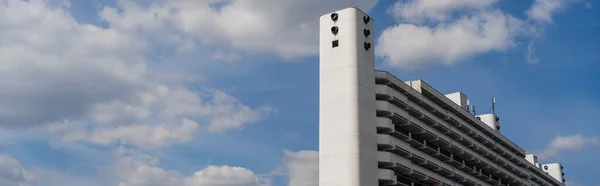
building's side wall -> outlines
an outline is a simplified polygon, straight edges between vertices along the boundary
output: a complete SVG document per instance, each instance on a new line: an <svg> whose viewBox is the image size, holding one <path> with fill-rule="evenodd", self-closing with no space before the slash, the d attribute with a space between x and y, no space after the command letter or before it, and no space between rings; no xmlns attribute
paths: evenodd
<svg viewBox="0 0 600 186"><path fill-rule="evenodd" d="M377 121L384 121L377 124L379 128L390 128L383 132L397 139L397 147L383 150L394 153L401 157L409 160L412 164L407 163L403 165L413 170L412 172L404 171L400 173L397 182L409 185L415 182L430 183L455 184L447 180L427 178L422 178L415 169L421 168L430 169L430 173L419 171L429 176L431 172L462 185L496 185L527 186L543 185L564 186L564 184L556 181L538 168L530 169L531 164L524 159L524 163L517 164L512 160L522 158L514 156L511 160L503 157L507 154L501 155L502 150L496 145L491 143L478 134L473 127L466 123L453 121L457 117L444 110L444 106L432 100L417 89L421 81L415 81L403 82L388 73L376 72L376 82L377 108L379 117ZM395 127L387 127L385 120L381 117L389 118ZM534 156L526 156L532 160ZM405 146L407 142L411 147Z"/></svg>
<svg viewBox="0 0 600 186"><path fill-rule="evenodd" d="M564 176L561 164L557 163L553 163L549 164L545 164L541 165L544 172L546 172L551 176L557 180L561 182L564 182Z"/></svg>
<svg viewBox="0 0 600 186"><path fill-rule="evenodd" d="M453 93L444 95L451 100L465 110L469 111L468 110L468 107L466 95L461 92L457 92Z"/></svg>
<svg viewBox="0 0 600 186"><path fill-rule="evenodd" d="M320 160L319 167L319 186L372 186L378 184L377 152L377 143L375 121L374 66L373 19L367 23L363 22L364 13L355 8L348 8L336 12L339 18L335 22L328 13L320 17L320 108L319 119L319 156ZM331 31L332 26L336 26L340 30L334 35ZM333 47L331 43L337 39L339 46ZM365 37L364 29L369 29L370 35ZM365 41L372 46L366 50L364 46Z"/></svg>

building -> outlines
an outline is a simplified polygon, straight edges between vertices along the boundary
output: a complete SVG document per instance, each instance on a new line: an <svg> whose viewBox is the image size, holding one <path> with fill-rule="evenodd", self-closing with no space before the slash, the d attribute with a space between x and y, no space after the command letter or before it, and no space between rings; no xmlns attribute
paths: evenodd
<svg viewBox="0 0 600 186"><path fill-rule="evenodd" d="M346 8L320 17L320 87L319 146L319 186L425 185L475 185L536 186L540 185L557 186L564 186L562 166L558 164L539 164L535 155L527 155L525 151L501 134L499 119L494 113L475 115L470 112L467 96L459 92L445 95L439 92L422 80L404 81L387 72L374 70L373 28L374 20L357 8Z"/></svg>

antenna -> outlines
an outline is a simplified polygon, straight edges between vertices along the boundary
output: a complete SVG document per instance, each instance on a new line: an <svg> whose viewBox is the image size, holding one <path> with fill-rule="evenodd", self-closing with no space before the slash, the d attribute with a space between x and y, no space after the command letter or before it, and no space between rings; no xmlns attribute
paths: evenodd
<svg viewBox="0 0 600 186"><path fill-rule="evenodd" d="M495 108L496 100L494 96L492 99L492 112L495 116Z"/></svg>
<svg viewBox="0 0 600 186"><path fill-rule="evenodd" d="M470 102L471 101L467 100L467 110L470 114L471 113L471 109L472 105L471 107Z"/></svg>

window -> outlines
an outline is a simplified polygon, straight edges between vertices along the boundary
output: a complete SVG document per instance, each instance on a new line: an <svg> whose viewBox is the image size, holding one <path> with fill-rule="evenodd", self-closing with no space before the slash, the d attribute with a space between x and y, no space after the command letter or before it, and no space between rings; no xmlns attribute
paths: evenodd
<svg viewBox="0 0 600 186"><path fill-rule="evenodd" d="M339 46L339 40L336 40L332 42L332 48L335 48Z"/></svg>

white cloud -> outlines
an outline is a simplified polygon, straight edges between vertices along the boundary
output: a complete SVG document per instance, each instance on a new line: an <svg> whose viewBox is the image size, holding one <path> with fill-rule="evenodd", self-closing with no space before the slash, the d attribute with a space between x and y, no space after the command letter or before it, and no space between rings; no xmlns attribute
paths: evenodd
<svg viewBox="0 0 600 186"><path fill-rule="evenodd" d="M119 180L117 186L151 186L174 185L184 185L185 182L183 177L184 176L177 172L164 170L156 166L160 163L158 158L141 153L141 152L121 147L115 153L117 160L115 167L115 173Z"/></svg>
<svg viewBox="0 0 600 186"><path fill-rule="evenodd" d="M531 6L526 12L528 18L529 24L535 25L535 29L539 30L531 36L538 37L543 34L543 30L541 28L545 25L553 22L553 16L558 12L567 8L571 4L579 2L583 2L586 7L589 3L579 0L534 0L534 2ZM526 60L528 63L535 64L539 63L539 58L534 55L534 43L532 40L527 47Z"/></svg>
<svg viewBox="0 0 600 186"><path fill-rule="evenodd" d="M397 1L389 12L399 20L400 24L385 29L379 38L376 50L378 57L382 57L389 66L404 68L421 68L426 66L442 64L449 65L467 61L475 56L492 52L503 52L518 45L517 38L526 37L533 39L542 34L544 25L550 22L554 14L568 5L579 0L536 0L526 12L528 16L527 20L517 18L494 7L498 0L451 0L445 1L423 0ZM529 63L536 63L540 60L534 55L533 41L527 46L526 59Z"/></svg>
<svg viewBox="0 0 600 186"><path fill-rule="evenodd" d="M3 128L30 128L42 136L47 133L63 142L82 141L103 145L111 145L117 143L133 145L146 149L161 147L176 142L189 141L202 127L211 132L222 132L232 129L241 129L246 124L258 121L271 111L270 107L251 108L223 91L214 90L204 97L181 85L183 81L199 77L183 74L174 75L166 71L150 70L145 56L150 44L143 34L132 28L157 29L168 27L152 20L136 19L121 20L124 24L113 24L106 28L77 22L65 9L50 4L42 0L23 1L19 0L3 0L0 9L0 103L0 122ZM136 12L135 3L124 7Z"/></svg>
<svg viewBox="0 0 600 186"><path fill-rule="evenodd" d="M174 142L184 142L192 139L198 128L198 123L189 119L185 118L178 122L166 123L155 125L142 124L138 125L124 126L116 129L102 128L94 131L89 138L83 139L96 144L108 145L113 144L118 141L122 144L134 145L138 147L146 149L157 148L162 146L166 146Z"/></svg>
<svg viewBox="0 0 600 186"><path fill-rule="evenodd" d="M541 153L540 158L544 159L545 158L557 157L560 153L568 151L579 151L588 148L593 148L600 147L600 137L585 137L579 134L570 136L558 136L551 141L547 146L545 150Z"/></svg>
<svg viewBox="0 0 600 186"><path fill-rule="evenodd" d="M287 150L284 150L285 155L281 166L272 171L276 174L282 174L287 175L288 179L288 186L318 186L319 174L318 170L319 168L319 164L318 157L319 159L318 151L312 151L304 150L295 152Z"/></svg>
<svg viewBox="0 0 600 186"><path fill-rule="evenodd" d="M535 51L534 42L532 41L528 44L527 48L526 61L531 64L535 64L539 63L539 58L535 55Z"/></svg>
<svg viewBox="0 0 600 186"><path fill-rule="evenodd" d="M419 26L411 24L401 24L385 29L379 39L376 51L377 55L384 58L388 65L396 67L413 68L417 68L439 63L447 65L454 64L475 55L493 51L503 51L515 45L515 36L523 31L521 21L498 10L495 11L478 13L471 16L464 16L457 20L447 24L440 24L434 27L424 26Z"/></svg>
<svg viewBox="0 0 600 186"><path fill-rule="evenodd" d="M99 176L97 177L85 175L77 175L77 173L71 172L64 172L57 170L45 169L39 168L35 168L31 170L31 174L35 176L35 179L31 185L38 186L83 186L81 185L90 186L104 186L111 185L110 182L112 181L109 177Z"/></svg>
<svg viewBox="0 0 600 186"><path fill-rule="evenodd" d="M251 171L245 168L240 167L220 166L210 166L193 174L194 175L187 179L187 185L190 186L266 186L270 185L270 181L261 179Z"/></svg>
<svg viewBox="0 0 600 186"><path fill-rule="evenodd" d="M535 0L532 6L526 12L529 18L537 22L542 23L548 23L552 22L552 15L558 11L564 8L569 4L574 2L578 0Z"/></svg>
<svg viewBox="0 0 600 186"><path fill-rule="evenodd" d="M166 170L159 167L160 161L157 157L148 155L136 150L120 147L113 153L116 157L116 161L114 165L106 174L102 173L93 177L82 176L50 169L36 168L30 171L23 168L17 160L8 155L0 154L0 185L5 186L53 185L106 185L129 186L162 186L169 185L192 186L270 186L272 180L260 177L250 170L242 167L222 166L210 166L205 168L190 175L186 175L178 171Z"/></svg>
<svg viewBox="0 0 600 186"><path fill-rule="evenodd" d="M192 175L186 176L179 172L166 170L157 167L160 163L158 158L143 154L138 151L121 148L115 153L118 157L118 161L115 168L119 181L118 186L157 186L170 185L193 186L269 186L271 181L259 177L254 173L246 168L225 166L210 166L202 170L196 172Z"/></svg>
<svg viewBox="0 0 600 186"><path fill-rule="evenodd" d="M313 5L322 3L316 0L298 2L289 0L275 3L258 1L249 4L245 1L229 1L217 10L209 8L222 1L164 1L144 7L130 1L119 1L123 15L106 6L99 15L110 24L102 26L87 24L75 19L64 7L54 6L43 0L0 0L0 103L0 122L3 129L27 128L26 133L40 138L49 137L51 143L86 145L91 144L110 146L118 144L130 146L135 149L152 149L190 140L200 131L217 132L243 128L247 124L258 121L275 110L269 107L252 108L222 90L211 90L206 93L195 92L184 86L182 82L200 77L165 72L160 69L152 69L152 65L147 56L154 44L177 44L179 52L188 52L198 48L197 44L206 44L222 47L224 52L213 55L220 60L237 60L236 52L259 52L274 53L284 57L293 57L317 54L316 16L354 1L346 1L342 4L329 3L315 10ZM261 178L246 168L226 166L212 166L188 176L176 171L161 169L157 158L132 151L118 152L115 170L119 185L144 185L263 186L270 185L270 180ZM21 184L28 181L29 176L14 159L0 157L1 185ZM42 181L71 177L59 171L41 169L34 172ZM69 184L86 185L86 179L77 179ZM376 0L361 2L363 7L372 7ZM241 15L251 21L238 21ZM57 184L64 185L60 180L52 180Z"/></svg>
<svg viewBox="0 0 600 186"><path fill-rule="evenodd" d="M90 116L92 120L97 122L101 124L111 125L115 125L124 122L128 123L132 122L148 117L150 113L149 109L141 105L133 105L129 103L125 103L119 100L114 101L106 102L96 104L92 106L92 110L90 112Z"/></svg>
<svg viewBox="0 0 600 186"><path fill-rule="evenodd" d="M496 3L499 0L442 0L444 1L436 0L409 0L407 1L400 1L394 4L390 12L393 16L402 20L415 23L421 23L428 20L435 21L445 21L452 18L452 14L461 11L468 11L485 9Z"/></svg>
<svg viewBox="0 0 600 186"><path fill-rule="evenodd" d="M146 64L139 54L146 49L144 42L135 38L129 37L111 29L106 29L90 25L79 24L63 9L53 7L40 0L25 1L17 0L5 0L0 6L0 103L0 122L5 127L26 127L48 123L65 119L81 119L90 109L93 104L114 100L125 100L134 94L139 87L145 86L144 78L146 71Z"/></svg>
<svg viewBox="0 0 600 186"><path fill-rule="evenodd" d="M23 169L19 161L8 155L4 154L0 154L0 185L7 186L25 186L30 184L33 178L31 173Z"/></svg>
<svg viewBox="0 0 600 186"><path fill-rule="evenodd" d="M118 13L116 8L106 7L99 15L112 26L116 28L130 31L135 30L149 30L160 34L165 38L180 34L187 38L192 38L200 43L223 48L230 52L223 54L221 50L217 50L214 58L227 60L236 59L237 54L233 51L260 53L273 53L285 58L291 58L315 55L318 51L318 25L316 20L320 15L334 10L356 5L367 12L379 1L375 0L356 1L352 0L324 1L316 0L305 0L301 1L293 0L266 1L262 0L201 0L159 1L148 6L143 6L127 0L119 0L119 6L124 12ZM186 39L175 39L181 41Z"/></svg>
<svg viewBox="0 0 600 186"><path fill-rule="evenodd" d="M274 110L269 107L262 107L254 109L240 103L237 99L222 91L218 90L210 91L212 95L206 96L212 100L203 101L199 95L184 88L168 89L164 88L157 91L153 94L139 95L139 105L127 105L110 103L113 108L109 110L100 109L98 113L94 112L90 113L96 122L91 124L87 124L80 121L55 123L48 127L48 131L53 135L58 137L63 142L83 141L95 144L104 145L124 144L131 145L144 149L153 149L168 145L172 143L189 141L204 128L209 132L217 133L235 129L240 129L245 125L258 121ZM102 123L110 120L109 124Z"/></svg>
<svg viewBox="0 0 600 186"><path fill-rule="evenodd" d="M203 110L204 115L208 117L210 121L207 129L211 132L221 132L232 129L241 129L243 125L247 123L254 122L262 118L262 117L275 111L272 107L263 107L253 110L247 106L239 104L238 100L222 91L215 91L212 103L204 105L206 106Z"/></svg>

